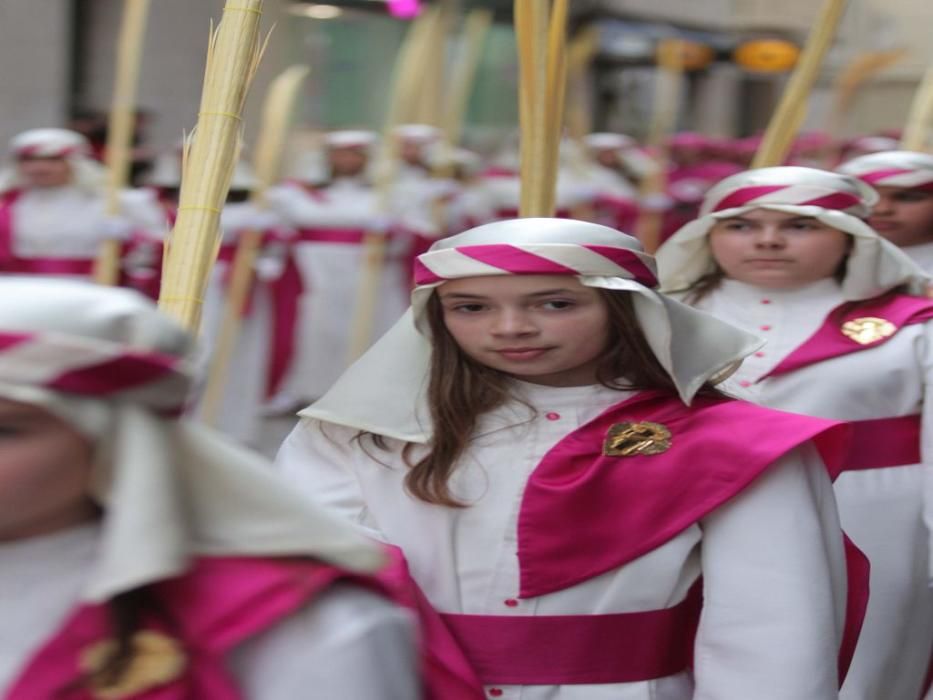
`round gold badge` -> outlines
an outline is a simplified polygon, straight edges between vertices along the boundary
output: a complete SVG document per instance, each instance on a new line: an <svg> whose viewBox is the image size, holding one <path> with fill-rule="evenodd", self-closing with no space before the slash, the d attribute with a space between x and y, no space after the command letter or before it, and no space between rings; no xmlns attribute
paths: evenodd
<svg viewBox="0 0 933 700"><path fill-rule="evenodd" d="M653 455L662 453L670 449L672 442L672 437L668 428L662 424L651 422L625 422L612 425L607 434L603 447L603 454L607 456L615 456L622 457L642 455Z"/></svg>
<svg viewBox="0 0 933 700"><path fill-rule="evenodd" d="M864 345L871 344L894 334L897 329L892 323L884 319L875 317L864 317L845 322L841 328L841 332L849 338L858 343Z"/></svg>
<svg viewBox="0 0 933 700"><path fill-rule="evenodd" d="M125 671L113 680L94 680L90 689L94 700L120 700L136 696L145 691L174 681L183 674L186 664L186 657L178 641L164 634L144 629L133 636L134 653ZM114 640L105 640L84 648L78 664L84 673L93 674L102 670L117 648Z"/></svg>

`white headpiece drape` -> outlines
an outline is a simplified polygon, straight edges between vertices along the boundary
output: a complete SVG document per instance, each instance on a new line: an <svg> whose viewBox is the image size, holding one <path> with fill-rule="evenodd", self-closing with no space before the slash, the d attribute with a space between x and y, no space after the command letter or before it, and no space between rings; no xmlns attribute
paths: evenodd
<svg viewBox="0 0 933 700"><path fill-rule="evenodd" d="M187 569L191 558L201 555L308 555L359 571L372 571L382 563L381 552L347 525L317 511L280 482L263 459L238 447L211 430L175 417L186 402L190 381L190 337L138 293L79 281L32 277L0 278L0 397L37 405L71 423L95 444L95 466L91 494L104 508L101 553L85 594L88 600L103 601L122 591L179 574Z"/></svg>
<svg viewBox="0 0 933 700"><path fill-rule="evenodd" d="M688 403L701 386L762 345L758 338L656 292L654 261L633 237L597 224L566 219L528 218L490 223L437 242L417 261L411 310L337 381L328 393L300 415L412 442L429 442L432 430L425 397L432 351L424 311L433 290L449 279L508 274L573 275L585 286L632 293L635 311L650 348L675 384L682 400Z"/></svg>

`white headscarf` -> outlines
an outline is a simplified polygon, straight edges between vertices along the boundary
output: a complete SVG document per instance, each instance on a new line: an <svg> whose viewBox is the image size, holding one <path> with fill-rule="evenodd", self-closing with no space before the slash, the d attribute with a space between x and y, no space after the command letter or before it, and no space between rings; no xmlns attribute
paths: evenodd
<svg viewBox="0 0 933 700"><path fill-rule="evenodd" d="M23 182L18 172L16 159L27 156L64 159L70 165L72 176L71 184L93 192L100 191L105 182L106 174L105 168L91 157L90 144L84 136L74 131L58 128L41 128L24 131L10 140L8 148L10 162L0 171L0 193L23 186Z"/></svg>
<svg viewBox="0 0 933 700"><path fill-rule="evenodd" d="M873 186L885 186L933 191L933 155L925 153L909 151L884 151L861 156L848 161L837 168L838 172L854 176Z"/></svg>
<svg viewBox="0 0 933 700"><path fill-rule="evenodd" d="M683 401L688 404L704 383L718 376L763 344L759 339L705 313L695 310L654 291L656 281L653 259L642 251L637 239L610 228L587 222L566 219L528 218L490 223L435 243L428 252L417 258L411 310L356 363L350 367L326 395L299 414L411 442L429 442L432 430L425 396L432 352L424 310L436 287L451 279L481 276L517 274L572 275L587 287L632 292L635 312L648 343L659 362L672 379Z"/></svg>
<svg viewBox="0 0 933 700"><path fill-rule="evenodd" d="M879 197L871 187L854 177L805 167L783 166L746 171L724 179L708 191L703 201L699 218L685 225L670 238L657 253L658 268L663 289L667 291L687 290L700 279L718 270L708 242L709 233L718 220L738 216L756 209L767 209L814 218L853 237L854 244L848 258L842 290L845 299L851 301L870 299L901 285L906 285L910 293L924 295L929 280L922 269L897 247L881 237L864 222Z"/></svg>
<svg viewBox="0 0 933 700"><path fill-rule="evenodd" d="M104 508L101 551L84 597L90 601L104 601L118 593L185 572L192 558L201 555L274 555L311 556L358 571L371 572L383 562L380 551L348 526L317 511L280 482L264 459L238 447L210 429L172 417L183 408L191 380L190 337L143 296L131 291L97 286L87 282L29 276L0 278L0 397L40 406L71 424L95 444L95 462L90 494Z"/></svg>

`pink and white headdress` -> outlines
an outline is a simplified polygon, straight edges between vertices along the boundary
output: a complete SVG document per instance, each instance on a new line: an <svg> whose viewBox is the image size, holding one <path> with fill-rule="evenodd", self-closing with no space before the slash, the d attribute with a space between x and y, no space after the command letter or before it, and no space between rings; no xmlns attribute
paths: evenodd
<svg viewBox="0 0 933 700"><path fill-rule="evenodd" d="M26 157L49 158L61 158L67 161L72 168L72 183L85 189L96 190L102 187L105 179L106 172L102 165L92 158L90 144L84 136L74 131L58 128L39 128L20 133L9 142L8 152L11 163L0 172L0 193L22 185L16 169L15 161Z"/></svg>
<svg viewBox="0 0 933 700"><path fill-rule="evenodd" d="M878 198L878 194L867 184L852 176L804 167L784 166L746 171L724 179L708 191L701 207L699 218L685 225L668 240L657 253L658 268L663 289L671 292L689 289L698 280L718 270L708 242L708 235L718 220L734 217L756 209L767 209L814 218L853 237L854 243L848 258L842 290L846 300L862 300L872 298L900 285L907 285L911 293L924 294L929 280L924 272L895 246L882 238L864 222Z"/></svg>
<svg viewBox="0 0 933 700"><path fill-rule="evenodd" d="M381 555L348 526L319 513L278 482L263 459L236 446L217 433L173 415L184 405L192 379L191 337L144 297L134 292L74 280L28 276L0 277L0 398L41 407L70 423L96 447L90 495L104 507L101 550L83 597L91 601L105 600L120 592L182 573L192 557L208 555L309 555L368 572L381 563Z"/></svg>
<svg viewBox="0 0 933 700"><path fill-rule="evenodd" d="M432 432L425 397L432 350L424 310L435 289L450 279L482 276L525 275L569 275L590 287L632 293L633 306L650 348L674 382L683 401L688 403L704 383L721 374L762 344L758 338L658 293L653 259L642 251L637 239L602 225L568 219L528 218L489 223L437 242L417 260L410 311L335 383L334 387L319 401L301 412L302 416L345 425L410 442L427 442Z"/></svg>
<svg viewBox="0 0 933 700"><path fill-rule="evenodd" d="M861 156L848 161L837 168L838 172L854 176L874 187L881 186L923 190L933 193L933 155L910 151L886 151Z"/></svg>

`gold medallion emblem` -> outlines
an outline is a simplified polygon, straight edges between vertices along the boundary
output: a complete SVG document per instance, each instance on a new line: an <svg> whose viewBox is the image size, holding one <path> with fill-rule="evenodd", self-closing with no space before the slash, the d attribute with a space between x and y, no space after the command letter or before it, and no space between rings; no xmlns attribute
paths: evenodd
<svg viewBox="0 0 933 700"><path fill-rule="evenodd" d="M612 425L607 434L603 447L603 454L607 456L616 456L620 457L661 454L671 448L672 437L668 428L661 424L652 422L625 422Z"/></svg>
<svg viewBox="0 0 933 700"><path fill-rule="evenodd" d="M858 343L864 345L872 344L895 333L897 329L892 323L884 319L875 317L864 317L845 322L841 328L841 332L849 338Z"/></svg>
<svg viewBox="0 0 933 700"><path fill-rule="evenodd" d="M179 643L174 639L164 634L149 630L143 630L135 634L132 641L134 652L125 670L115 679L93 679L91 689L92 697L96 700L119 700L136 696L145 691L168 683L180 677L186 667L186 657ZM106 640L94 644L84 649L80 657L79 666L84 673L95 674L103 670L116 650L116 641Z"/></svg>

